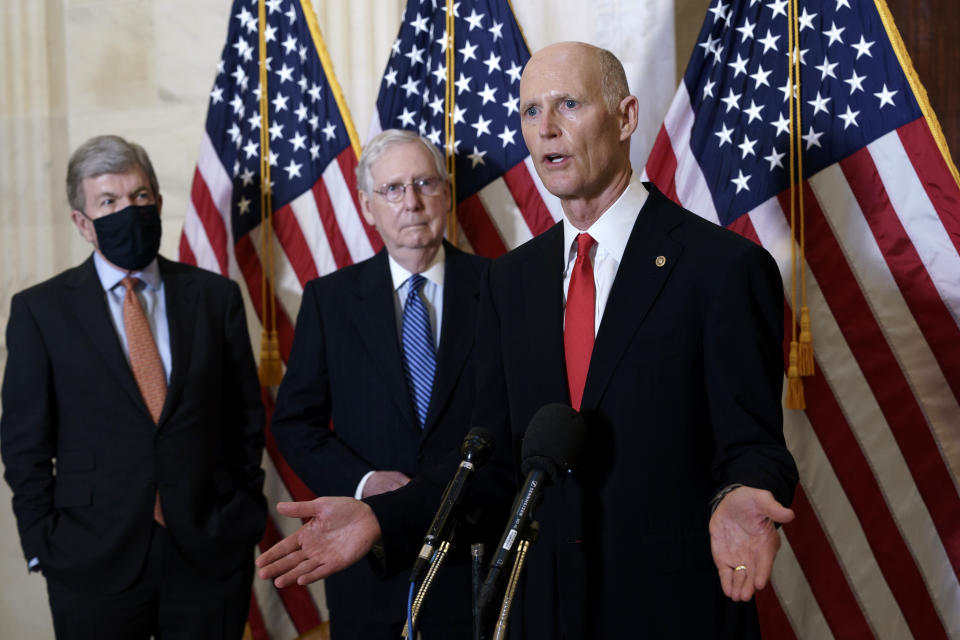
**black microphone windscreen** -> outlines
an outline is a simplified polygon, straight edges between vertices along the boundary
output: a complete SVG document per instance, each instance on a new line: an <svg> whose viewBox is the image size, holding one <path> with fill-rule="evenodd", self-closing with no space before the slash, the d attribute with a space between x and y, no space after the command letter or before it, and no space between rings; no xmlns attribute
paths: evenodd
<svg viewBox="0 0 960 640"><path fill-rule="evenodd" d="M586 435L586 425L581 415L569 406L561 404L548 404L539 409L530 422L523 437L521 470L525 473L538 468L548 472L552 476L573 466L583 446Z"/></svg>
<svg viewBox="0 0 960 640"><path fill-rule="evenodd" d="M491 432L481 427L472 427L463 441L460 450L462 459L468 460L474 465L478 467L484 464L489 458L493 451L495 443L495 438Z"/></svg>

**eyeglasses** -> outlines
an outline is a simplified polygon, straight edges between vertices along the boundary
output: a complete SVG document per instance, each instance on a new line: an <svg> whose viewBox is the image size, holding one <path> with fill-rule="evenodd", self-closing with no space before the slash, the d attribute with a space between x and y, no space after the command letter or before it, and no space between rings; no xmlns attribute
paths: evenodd
<svg viewBox="0 0 960 640"><path fill-rule="evenodd" d="M407 187L412 187L417 194L424 196L436 196L441 192L443 183L439 178L420 178L415 180L410 183L393 183L381 185L379 190L375 190L372 192L382 195L387 201L395 203L400 201L404 198Z"/></svg>

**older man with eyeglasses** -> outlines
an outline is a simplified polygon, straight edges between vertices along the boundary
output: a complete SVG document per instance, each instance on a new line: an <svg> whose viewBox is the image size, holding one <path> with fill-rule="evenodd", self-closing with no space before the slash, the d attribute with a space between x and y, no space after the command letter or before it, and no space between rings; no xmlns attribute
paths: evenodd
<svg viewBox="0 0 960 640"><path fill-rule="evenodd" d="M379 233L386 247L374 257L306 284L288 369L279 392L271 429L284 456L305 483L316 495L353 497L357 509L371 509L366 500L395 490L437 497L448 472L440 462L464 440L474 402L473 345L479 287L486 260L458 250L442 239L452 198L443 154L432 143L409 131L387 129L368 143L358 163L357 176L362 215ZM399 638L406 615L407 579L405 572L383 581L365 560L326 580L332 638ZM452 559L441 575L419 625L424 638L469 637L471 602L469 563L465 557ZM412 500L432 513L436 499Z"/></svg>

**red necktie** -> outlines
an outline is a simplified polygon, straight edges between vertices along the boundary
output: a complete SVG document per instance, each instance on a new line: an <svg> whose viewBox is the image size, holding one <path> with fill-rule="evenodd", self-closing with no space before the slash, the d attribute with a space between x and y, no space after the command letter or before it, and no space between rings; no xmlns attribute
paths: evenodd
<svg viewBox="0 0 960 640"><path fill-rule="evenodd" d="M594 342L595 330L594 326L595 312L595 287L592 263L589 256L589 251L596 242L590 235L582 233L577 236L577 257L572 271L568 290L565 315L564 346L569 390L572 408L579 410L581 403Z"/></svg>
<svg viewBox="0 0 960 640"><path fill-rule="evenodd" d="M155 423L159 421L167 391L167 385L163 364L146 316L135 291L139 279L129 276L121 280L126 292L123 304L123 315L131 368L142 396ZM165 525L158 490L155 495L154 518L160 525Z"/></svg>

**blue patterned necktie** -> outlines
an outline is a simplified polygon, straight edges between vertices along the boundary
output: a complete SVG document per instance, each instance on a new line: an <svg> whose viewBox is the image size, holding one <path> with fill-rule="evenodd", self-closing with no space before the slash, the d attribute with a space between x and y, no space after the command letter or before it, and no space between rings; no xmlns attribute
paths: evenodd
<svg viewBox="0 0 960 640"><path fill-rule="evenodd" d="M424 426L428 411L436 364L433 337L428 310L419 293L426 280L421 274L414 274L408 280L408 292L402 315L402 343L405 374L413 403L421 428Z"/></svg>

